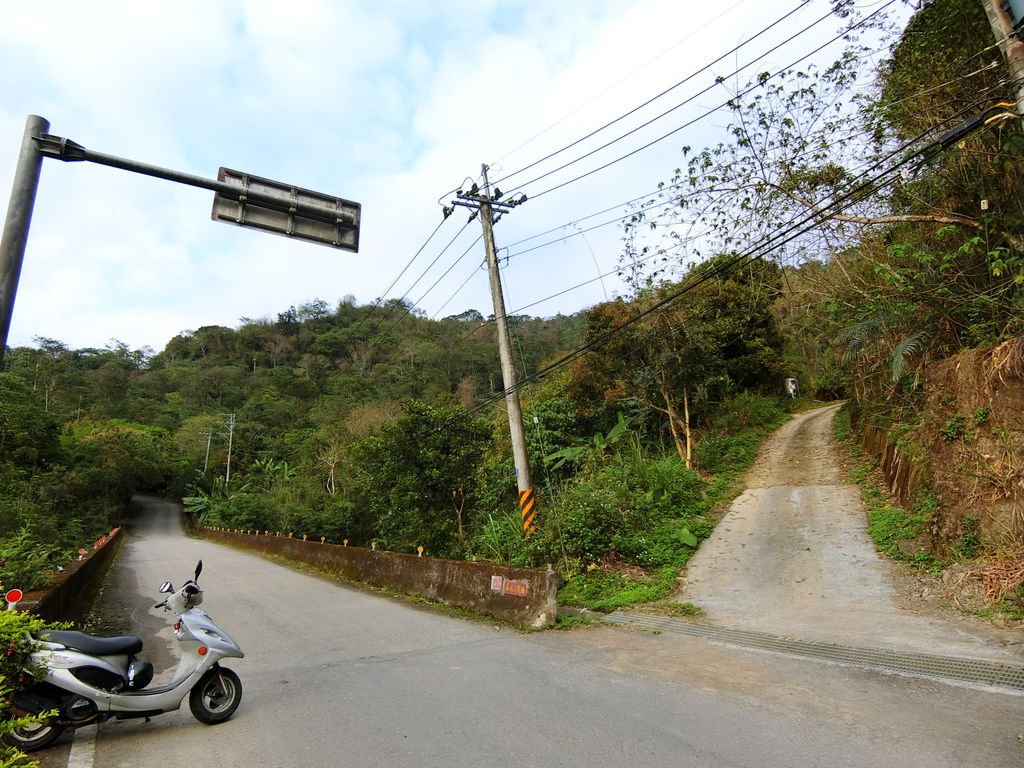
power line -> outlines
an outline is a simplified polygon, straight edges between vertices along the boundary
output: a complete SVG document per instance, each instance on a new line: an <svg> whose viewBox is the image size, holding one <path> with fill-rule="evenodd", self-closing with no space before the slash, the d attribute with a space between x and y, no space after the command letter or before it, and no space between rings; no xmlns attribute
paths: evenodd
<svg viewBox="0 0 1024 768"><path fill-rule="evenodd" d="M584 287L604 278L621 274L624 268L618 267L612 270L601 274L594 278L582 282L517 308L514 312L518 313L537 305ZM563 237L543 244L509 254L507 259L557 244L578 235L633 217L639 211L632 211L618 218ZM686 240L664 249L656 250L646 257L635 260L631 266L639 265L660 257L665 257L682 248L689 243L710 233L712 229L707 229L693 236L688 236ZM639 212L645 212L649 210L668 206L677 202L674 198L660 203L641 208ZM568 224L548 230L543 233L516 242L523 243L540 236L571 225L576 222L569 222ZM462 338L468 338L478 331L494 321L489 320L482 323L466 334ZM696 194L711 192L715 187L706 187L689 191ZM850 132L844 141L852 140L859 133L865 133L859 130ZM856 174L863 169L869 167L873 164L869 162L853 169ZM722 178L718 183L733 181L740 177ZM677 189L682 185L678 184L666 188L666 192ZM473 275L472 272L457 292L461 290ZM631 202L650 196L646 195L629 202ZM577 220L581 221L598 214L593 215ZM893 156L889 154L885 159ZM598 213L606 212L612 208Z"/></svg>
<svg viewBox="0 0 1024 768"><path fill-rule="evenodd" d="M791 37L749 61L725 76L717 78L715 83L671 108L662 114L624 134L591 152L586 154L528 182L518 185L517 190L546 177L551 174L563 169L625 138L688 103L699 96L707 92L724 80L734 76L766 56L772 53L833 15L832 11L829 12ZM498 180L497 184L534 166L561 153L613 125L665 95L707 69L719 61L736 52L794 13L798 11L808 4L811 0L803 0L799 6L733 49L706 66L644 103L616 118L583 137L537 161L509 174ZM899 0L888 0L883 6L865 18L851 25L838 36L842 37L848 35L851 31L864 24L873 17ZM450 189L442 198L456 191ZM820 48L811 52L808 56L818 52ZM719 106L709 114L722 108ZM798 59L794 64L802 60Z"/></svg>
<svg viewBox="0 0 1024 768"><path fill-rule="evenodd" d="M769 238L763 243L758 246L760 248L766 248L770 250L774 250L788 242L792 241L803 234L810 229L809 227L799 231L793 232L791 227L791 233L789 237L784 238L781 242L773 243L773 241L778 239L781 234L787 234L785 233L777 233ZM910 159L905 159L888 171L878 175L868 183L860 185L861 186L857 188L853 191L855 192L859 189L863 189L869 183L877 182L880 179L884 177L885 173L891 172L895 169L904 166ZM804 221L813 221L813 217L828 218L828 207L824 208L821 208L814 211L810 214L810 218L805 218ZM878 168L881 163L880 161L876 161L871 167L866 170L864 174L870 173L872 169ZM845 198L840 198L835 201L832 204L833 207L838 206L842 202L844 202ZM756 250L755 250L748 254L747 258L753 258L757 256ZM892 157L901 150L895 150L889 154L888 157ZM851 134L850 138L852 139L856 134ZM562 238L557 241L553 242L559 242L565 238ZM915 154L910 157L916 157L918 153ZM949 118L946 122L954 118ZM526 240L533 239L531 238L527 238ZM801 222L797 222L798 226ZM586 281L589 283L594 281L590 281ZM516 241L519 242L526 242L524 241ZM891 184L891 179L890 182L886 182ZM553 229L548 231L554 231ZM572 290L571 288L566 290ZM532 306L531 304L526 306ZM477 329L474 329L474 333ZM531 250L536 250L534 249L528 249Z"/></svg>
<svg viewBox="0 0 1024 768"><path fill-rule="evenodd" d="M519 240L509 244L504 247L510 249L516 246L537 238L556 232L567 227L610 212L619 210L665 191L669 191L681 187L677 184L663 189L657 189L645 194L581 217L576 218L570 221L539 233Z"/></svg>
<svg viewBox="0 0 1024 768"><path fill-rule="evenodd" d="M645 149L658 141L660 141L677 132L683 128L688 127L688 126L694 124L692 123L696 121L691 121L691 122L685 125L678 128L662 137L653 142L642 147L637 150L617 159L611 163L604 165L599 168L589 172L569 181L552 188L533 196L536 197L542 195L566 185L575 181L577 181L598 171L602 170L610 165L620 161L644 149ZM893 0L890 0L890 2L887 2L875 11L870 15L864 19L860 21L848 28L845 32L838 36L834 38L824 45L816 49L806 56L801 58L806 58L821 50L828 45L829 45L833 42L834 42L842 36L846 34L851 30L857 28L855 27L861 26L865 24L873 17L877 14L879 14L883 11L890 5L892 4ZM591 215L577 220L574 222L570 222L567 224L547 230L543 233L536 235L517 241L509 246L505 246L508 248L514 247L514 246L527 241L534 238L542 236L544 234L548 234L559 230L576 223L600 214L601 213L610 212L608 211L614 210L614 206L613 208L609 208L597 213ZM563 242L565 239L576 236L578 234L582 235L583 234L587 232L591 231L601 226L606 226L616 221L620 221L630 217L631 216L636 212L632 212L618 219L607 222L601 225L597 225L597 227L591 227L580 232L576 233L568 234L564 237L553 240L548 243L544 244L546 245L557 244L555 243ZM544 246L536 246L538 247L528 249L518 252L514 254L510 254L510 257L516 255L520 255L528 251L535 250ZM617 121L622 118L620 117L603 127L596 130L597 131L590 132L592 133L587 136L591 136L598 132L608 125L614 124ZM643 197L647 197L650 195L646 195L639 198L634 198L634 199L623 204L624 205L628 205L633 203L641 199L643 199ZM750 91L749 87L748 89L738 94L733 98L738 98L743 95L744 95ZM512 174L510 174L503 178L509 178L517 173L521 172L523 170L525 170L525 168L518 171L517 171ZM799 59L792 64L790 64L786 69L793 66L803 59ZM659 203L658 206L668 205L672 201L667 201L664 203ZM707 113L703 116L702 117L706 116L721 108L721 106L716 109L717 110L712 110ZM820 21L826 18L828 18L828 15L827 15L821 19L820 18L818 22L815 22L815 24L820 23ZM791 37L785 42L788 42L796 37L797 35L795 35ZM559 151L548 156L549 157L553 156L555 154L564 150L559 150ZM803 30L805 31L811 27L815 26L813 24ZM533 167L531 166L538 164L534 163L529 166L526 166L526 168ZM573 144L569 145L570 147L580 142L574 142ZM645 103L645 104L649 103L654 100L653 99L651 100ZM623 117L629 114L631 113L626 113ZM577 158L577 160L584 159L582 158ZM467 281L471 278L467 278L466 282L469 282ZM780 74L777 71L776 75ZM776 48L780 47L782 46L776 46ZM741 69L735 71L741 71L742 67ZM587 155L582 156L586 158ZM538 179L544 177L542 176L543 177L538 177ZM463 288L465 284L466 283L463 283ZM459 290L463 289L462 288L461 286ZM751 38L752 41L755 38ZM750 40L746 41L750 43ZM737 48L733 50L738 50L738 48ZM775 48L771 49L775 51ZM727 106L729 102L726 102ZM541 162L542 161L537 161L538 163ZM801 34L802 33L798 33L798 35ZM667 93L667 91L662 94ZM606 144L605 146L610 146ZM563 168L567 166L562 166ZM532 182L526 182L528 183L526 184L530 183ZM768 54L764 54L762 55L766 55ZM745 66L749 66L749 64ZM975 74L977 73L973 73L971 74ZM597 151L599 150L595 150L595 152ZM650 194L654 194L656 193L652 193ZM550 172L553 173L554 171ZM537 179L533 180L536 181ZM693 192L693 190L690 191ZM773 77L775 76L774 74ZM659 97L654 97L657 98ZM594 153L589 153L592 154ZM572 161L575 162L577 161ZM560 169L555 169L558 170ZM653 201L652 204L653 206Z"/></svg>
<svg viewBox="0 0 1024 768"><path fill-rule="evenodd" d="M517 308L514 312L518 313L537 305L578 289L609 276L620 275L625 268L620 266L612 270ZM695 235L688 236L684 242L677 243L666 249L660 248L652 252L649 256L635 260L631 266L639 265L660 257L664 258L688 244L710 233L712 229L708 229ZM574 236L615 222L630 218L638 212L633 211L618 219L586 229L579 233L568 234L563 237L535 247L509 254L508 259L538 249L562 242ZM893 157L910 144L894 150L882 158L856 165L851 169L853 174L858 174ZM870 133L858 129L849 131L846 137L834 143L846 144L858 137ZM570 223L518 241L514 244L526 242L539 236L553 232L575 223ZM464 335L462 339L466 339L493 322L489 320L480 324ZM650 206L641 208L641 212L675 203L675 198L656 205L652 202ZM956 114L933 127L933 131L958 118ZM705 187L688 191L695 194L710 192L715 187ZM676 184L663 189L668 193L680 188L683 184ZM739 175L718 180L718 184L736 180ZM961 109L959 114L967 114L974 106ZM812 154L816 149L794 156L801 157ZM457 292L461 290L473 275L472 272ZM634 202L650 196L646 195L627 202ZM599 214L593 215L576 220L581 221ZM657 194L663 190L658 190L649 194ZM603 213L615 207L598 212Z"/></svg>
<svg viewBox="0 0 1024 768"><path fill-rule="evenodd" d="M723 18L740 5L747 0L740 0L700 27L690 32L684 37L645 63L606 88L588 101L567 114L505 154L491 165L499 163L514 154L596 101L600 98L628 80L682 44L709 27L715 22Z"/></svg>
<svg viewBox="0 0 1024 768"><path fill-rule="evenodd" d="M623 270L622 266L587 280L521 306L512 311L509 315L516 315L525 310L546 302L608 277L620 274ZM654 252L644 258L636 260L635 264L642 264L656 258L669 256L674 251L682 250L688 243L682 242L662 251ZM461 337L460 341L466 340L477 332L493 323L493 318L481 323Z"/></svg>
<svg viewBox="0 0 1024 768"><path fill-rule="evenodd" d="M529 382L546 376L605 343L627 328L659 310L710 279L730 273L756 258L760 258L816 227L823 220L837 213L849 202L874 184L876 191L883 186L895 183L896 179L893 175L903 167L922 156L924 161L936 154L933 150L938 146L938 153L949 147L940 138L908 154L899 161L868 179L854 185L855 179L848 184L849 191L836 197L829 205L816 208L803 216L789 222L786 230L778 232L751 248L685 282L678 290L674 291L630 319L600 335L586 344L518 382L517 387L521 387ZM503 392L491 396L465 412L471 414L483 409L505 397L507 393ZM904 149L913 145L933 130L928 130L904 145ZM870 175L868 170L861 177ZM900 151L896 149L889 157Z"/></svg>
<svg viewBox="0 0 1024 768"><path fill-rule="evenodd" d="M466 249L448 268L434 283L412 306L417 306L451 271L456 266L461 262L474 246L484 237L481 235L472 243ZM410 308L406 308L393 324L377 337L379 339L384 337L394 329L410 312Z"/></svg>
<svg viewBox="0 0 1024 768"><path fill-rule="evenodd" d="M359 322L349 333L346 338L349 339L353 337L367 320L372 316L382 301L422 252L445 223L445 219L442 220L419 248L401 271L384 292L376 299L369 312L364 315Z"/></svg>
<svg viewBox="0 0 1024 768"><path fill-rule="evenodd" d="M647 148L653 144L658 142L677 132L683 128L687 127L697 121L691 121L691 122L667 134L652 142L634 151L615 160L610 163L593 170L589 172L557 186L546 190L540 193L535 194L534 197L536 197L545 194L568 184L579 180L608 167L608 166L618 162L640 151ZM806 56L799 59L792 64L788 65L790 66L784 69L788 69L803 60L803 58L806 58L821 50L825 47L833 42L835 42L838 38L843 36L849 32L849 31L865 24L869 21L876 15L881 13L885 10L891 5L893 4L894 0L889 0L891 1L885 3L866 18L859 21L851 26L845 31L840 35L834 38L824 45L816 49ZM581 139L561 149L541 160L531 164L527 166L504 177L506 179L519 173L528 168L532 167L545 159L549 158L563 151L569 147L573 146L583 140ZM630 114L641 107L637 107L637 108L628 112L616 119L596 130L587 135L584 139L597 133L604 129L604 128L609 126L620 120L624 117ZM564 227L577 222L571 222L568 224L564 225L550 229L540 234L532 236L533 238L538 237L542 236L544 234L548 234L559 230L564 228ZM730 103L728 101L723 105L721 105L714 110L712 110L696 119L700 119L707 116L711 114L718 109L721 109L722 106L726 106ZM979 73L983 71L988 68L986 67L964 76L964 77L968 77ZM532 238L526 238L526 239L518 241L506 247L512 247L523 242ZM738 98L743 95L744 95L752 89L748 89L738 94L733 98ZM628 205L636 201L643 198L635 198L635 199L624 204L624 205ZM585 155L572 162L576 162L594 153L588 153L588 155ZM815 24L820 23L823 19L828 18L829 14L816 21ZM550 242L553 244L557 242L561 242L564 238L559 238ZM796 33L798 34L789 38L786 42L790 41L800 34L803 33ZM599 213L609 212L610 210L614 210L614 206L613 208L606 209ZM532 182L544 177L542 176L538 177L530 182L526 182L526 184L532 183ZM598 151L603 148L608 146L611 144L607 144L602 147L597 149L599 150L594 150L594 152ZM933 89L927 89L921 92L922 94L928 92ZM659 96L663 95L669 91L673 89L669 88L668 91L664 91L661 95L660 93ZM553 173L567 166L564 166L549 173ZM736 74L744 68L740 68L733 73ZM813 24L803 30L804 32L811 27L815 25ZM582 219L578 219L577 221L581 221L590 217L583 217ZM756 38L756 34L755 37L749 38L751 39L747 41L748 43L752 40ZM739 49L742 45L733 49L734 51ZM645 105L649 103L655 99L652 99L645 103ZM776 48L773 48L772 51L777 50L775 49L782 46L776 46ZM590 229L584 230L584 232L589 232L592 228ZM571 237L575 235L568 235L565 237ZM591 214L591 216L600 215L598 214ZM677 83L677 86L679 85L682 83ZM776 75L781 74L777 72ZM744 65L749 67L749 62L748 65ZM517 253L512 255L518 255ZM548 173L544 176L549 175ZM766 53L762 55L767 55ZM686 82L685 80L681 82ZM612 223L611 221L607 223ZM676 86L673 86L674 89ZM653 97L656 99L657 97Z"/></svg>
<svg viewBox="0 0 1024 768"><path fill-rule="evenodd" d="M898 0L888 0L885 6L811 51L771 74L758 78L757 82L742 90L728 100L649 142L594 169L537 193L531 194L530 199L534 200L606 169L653 146L702 120L729 105L805 60L813 56L847 35L853 29L862 24ZM570 162L520 185L515 191L519 191L525 187L572 165L606 148L646 126L668 113L667 112L654 119ZM707 92L719 84L717 83L704 89L689 100ZM736 74L750 65L753 61L732 73ZM758 58L773 53L780 45ZM806 29L789 39L790 40L803 33Z"/></svg>
<svg viewBox="0 0 1024 768"><path fill-rule="evenodd" d="M409 293L423 278L429 271L462 234L472 220L471 216L462 227L437 255L417 279L395 303L393 303L385 315L374 327L367 336L373 336L380 327L393 313L398 305L403 303Z"/></svg>
<svg viewBox="0 0 1024 768"><path fill-rule="evenodd" d="M465 287L480 268L486 266L486 261L482 261L467 277L459 287L435 312L430 319L436 319L437 317L448 305Z"/></svg>
<svg viewBox="0 0 1024 768"><path fill-rule="evenodd" d="M509 250L534 239L548 235L604 214L624 209L641 201L678 190L684 190L689 194L699 194L711 190L707 188L688 189L683 181L668 185L663 185L656 189L623 202L571 220L565 223L507 244L505 248ZM844 146L859 137L871 138L872 134L870 130L859 128L851 128L844 136L834 133L830 134L830 144L833 148L837 145ZM675 201L670 200L661 203L651 200L648 206L642 206L613 221L622 221L637 212L643 212L649 207L659 207ZM903 98L898 103L931 93L941 86L929 88ZM794 159L802 158L819 151L816 147L794 156ZM571 233L549 242L554 245L579 233ZM723 176L719 183L737 180L740 176ZM988 69L995 65L990 65L963 77L973 76ZM526 251L520 251L509 255L514 257ZM1003 80L998 85L1007 85L1009 81ZM596 228L592 227L582 231L588 232ZM860 165L866 168L870 161ZM948 100L946 104L951 105L954 101ZM942 85L949 85L956 81L951 81ZM854 166L853 171L858 171L858 167Z"/></svg>
<svg viewBox="0 0 1024 768"><path fill-rule="evenodd" d="M574 147L632 115L707 71L726 58L736 53L749 44L777 26L809 4L810 0L803 0L801 4L758 32L750 38L731 49L714 60L658 94L569 144L493 182L495 185L500 184ZM832 15L831 11L797 35L801 34ZM688 99L675 107L669 112L692 100ZM665 116L667 112L654 119ZM788 42L794 38L789 38Z"/></svg>

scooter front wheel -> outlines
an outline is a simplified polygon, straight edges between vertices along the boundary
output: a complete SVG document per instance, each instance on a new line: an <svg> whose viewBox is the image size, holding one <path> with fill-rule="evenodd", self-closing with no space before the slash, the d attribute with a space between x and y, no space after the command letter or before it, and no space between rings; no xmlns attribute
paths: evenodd
<svg viewBox="0 0 1024 768"><path fill-rule="evenodd" d="M191 712L199 721L209 725L217 724L225 721L233 715L241 700L242 688L239 677L232 670L218 666L209 670L192 690L189 699Z"/></svg>

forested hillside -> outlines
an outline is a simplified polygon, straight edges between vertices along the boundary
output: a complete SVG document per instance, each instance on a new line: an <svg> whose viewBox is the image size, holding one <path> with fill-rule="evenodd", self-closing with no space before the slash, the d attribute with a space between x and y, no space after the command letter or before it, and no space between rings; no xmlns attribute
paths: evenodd
<svg viewBox="0 0 1024 768"><path fill-rule="evenodd" d="M52 542L52 549L75 550L120 517L122 505L134 491L168 492L222 500L230 505L221 514L239 525L278 523L320 535L341 530L353 519L351 489L343 467L347 447L402 412L402 402L414 397L454 412L501 387L492 324L475 311L437 322L426 321L402 303L359 307L345 300L332 307L318 299L263 321L244 320L238 328L204 327L177 336L159 353L130 350L116 341L105 349L71 350L56 340L38 339L38 347L11 349L6 356L0 442L11 481L4 484L4 526L8 534ZM582 319L558 317L546 320L516 317L517 351L524 364L535 367L559 350L578 344Z"/></svg>
<svg viewBox="0 0 1024 768"><path fill-rule="evenodd" d="M1019 389L1024 365L1024 210L1021 206L1024 136L1013 106L1015 89L977 0L932 0L893 38L882 15L863 25L852 3L836 2L836 23L849 29L847 53L830 65L761 75L735 89L727 140L715 147L683 149L683 166L667 170L659 193L625 211L620 264L631 294L564 318L511 317L532 464L540 502L537 534L521 536L493 325L475 311L433 322L399 300L374 305L316 300L234 328L207 326L176 336L158 354L113 343L106 349L72 350L49 338L7 352L0 380L0 527L6 559L3 581L28 579L107 529L132 491L182 496L195 519L208 524L281 532L442 556L489 558L517 564L557 564L567 583L562 598L607 608L665 595L754 454L758 439L786 415L783 380L795 376L805 397L848 398L854 430L883 429L917 468L907 511L886 507L871 523L891 552L939 568L970 561L978 573L1017 573L990 592L993 601L1015 598L1024 578L1022 410L984 404ZM939 366L967 350L991 363L982 399L928 396ZM1004 452L985 469L930 459L984 437ZM1000 500L998 525L980 508L965 513L952 478L971 478L971 494Z"/></svg>

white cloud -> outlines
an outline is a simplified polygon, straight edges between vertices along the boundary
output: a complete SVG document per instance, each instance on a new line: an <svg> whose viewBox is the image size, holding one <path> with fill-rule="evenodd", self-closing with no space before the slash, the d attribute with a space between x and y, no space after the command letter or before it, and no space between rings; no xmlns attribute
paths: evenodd
<svg viewBox="0 0 1024 768"><path fill-rule="evenodd" d="M497 178L572 140L676 82L798 2L738 0L716 8L669 0L578 2L338 2L330 0L183 2L160 6L134 2L55 3L45 14L21 0L0 0L0 190L8 189L26 114L45 114L53 130L93 149L210 177L223 165L359 201L364 205L360 254L335 251L210 222L211 194L96 166L46 161L9 343L26 345L36 335L58 338L73 346L102 346L111 338L158 348L184 328L270 315L318 296L332 302L349 293L369 303L388 286L441 218L437 198L490 161ZM583 182L516 208L497 228L499 247L652 190L681 160L679 147L714 140L713 131L694 128ZM505 272L511 310L613 268L620 247L614 227L513 259ZM436 312L468 276L470 282L442 313L490 307L479 247L422 301L426 312ZM401 295L466 219L460 209L399 283L393 295ZM604 298L598 283L531 310L538 314L573 311ZM417 299L480 232L475 222L408 298ZM658 134L652 129L550 179L554 182L606 161ZM536 170L549 168L599 143L594 139ZM678 126L700 110L694 105L665 122ZM818 0L800 18L822 13L828 2ZM639 116L622 122L622 131L639 124Z"/></svg>

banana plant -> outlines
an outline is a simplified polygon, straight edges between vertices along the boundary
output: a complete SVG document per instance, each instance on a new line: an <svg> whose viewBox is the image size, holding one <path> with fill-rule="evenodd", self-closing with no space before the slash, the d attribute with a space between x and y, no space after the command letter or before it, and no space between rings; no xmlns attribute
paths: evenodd
<svg viewBox="0 0 1024 768"><path fill-rule="evenodd" d="M587 459L598 460L604 456L608 448L619 442L627 433L636 421L638 417L627 417L620 413L616 424L605 434L599 432L594 435L589 443L566 447L545 456L543 460L552 470L557 469L568 463L580 463Z"/></svg>

